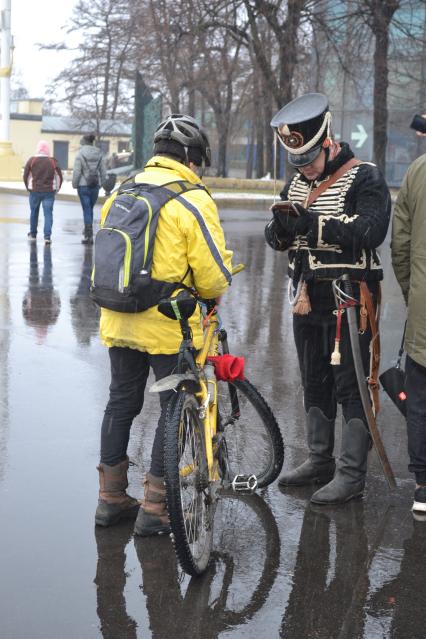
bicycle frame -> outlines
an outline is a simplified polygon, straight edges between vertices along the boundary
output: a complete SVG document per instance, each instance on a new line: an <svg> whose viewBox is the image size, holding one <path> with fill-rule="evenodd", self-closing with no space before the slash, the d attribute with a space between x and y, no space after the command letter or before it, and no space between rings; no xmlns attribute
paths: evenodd
<svg viewBox="0 0 426 639"><path fill-rule="evenodd" d="M210 397L207 380L200 377L199 381L200 387L200 391L195 394L199 401L202 408L200 412L200 417L204 426L204 434L209 476L209 481L220 481L220 476L218 469L218 460L215 456L216 450L213 443L217 433L217 417L218 413L217 392L217 384L216 380L209 380L209 383L214 385L214 396ZM207 360L208 356L216 356L219 352L219 327L220 323L216 307L204 318L204 334L203 347L195 359L198 370L202 370ZM239 264L232 270L232 275L237 274L245 268L245 264Z"/></svg>
<svg viewBox="0 0 426 639"><path fill-rule="evenodd" d="M200 417L204 426L204 434L209 476L210 481L216 481L220 479L218 471L218 461L215 457L214 452L213 442L217 432L217 385L215 380L206 380L201 377L199 381L201 389L196 394L201 406ZM206 317L204 332L204 344L196 359L196 365L202 371L208 356L218 354L218 343L219 345L218 333L219 321L216 309ZM211 383L214 387L213 397L210 396L208 384Z"/></svg>

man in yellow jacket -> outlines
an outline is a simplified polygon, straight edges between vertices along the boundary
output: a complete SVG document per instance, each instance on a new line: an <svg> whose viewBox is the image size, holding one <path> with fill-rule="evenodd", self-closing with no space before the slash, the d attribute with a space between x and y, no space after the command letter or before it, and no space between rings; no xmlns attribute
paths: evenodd
<svg viewBox="0 0 426 639"><path fill-rule="evenodd" d="M151 367L157 380L171 374L177 365L179 347L182 339L179 323L164 317L155 306L138 313L125 313L102 309L100 327L102 341L108 347L111 364L110 394L101 429L101 447L99 471L100 489L95 521L98 525L109 526L125 518L136 518L135 533L144 536L169 532L169 526L165 500L163 457L163 445L165 410L173 391L160 392L161 413L154 439L150 469L144 481L144 500L139 508L139 502L126 494L128 464L127 449L132 422L142 409L147 378ZM160 212L154 246L152 277L157 280L182 283L194 287L203 298L216 298L222 295L231 283L231 251L227 250L216 206L207 189L195 189L184 193L185 205L175 198L164 205ZM210 149L207 137L192 117L181 115L171 115L159 125L154 137L154 155L134 180L138 183L164 185L173 181L186 181L192 184L202 184L199 174L204 166L210 166ZM190 321L195 348L200 348L202 341L201 319L198 307ZM101 225L114 199L114 194L102 208Z"/></svg>

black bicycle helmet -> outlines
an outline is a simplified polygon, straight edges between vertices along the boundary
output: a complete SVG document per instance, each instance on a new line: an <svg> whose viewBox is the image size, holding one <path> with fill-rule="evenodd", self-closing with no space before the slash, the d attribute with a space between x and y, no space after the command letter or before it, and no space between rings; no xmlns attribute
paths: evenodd
<svg viewBox="0 0 426 639"><path fill-rule="evenodd" d="M157 128L154 135L154 146L162 146L162 142L178 142L185 150L185 159L200 165L204 162L205 166L209 167L211 164L211 152L208 138L204 131L201 129L195 119L190 116L179 114L170 114Z"/></svg>

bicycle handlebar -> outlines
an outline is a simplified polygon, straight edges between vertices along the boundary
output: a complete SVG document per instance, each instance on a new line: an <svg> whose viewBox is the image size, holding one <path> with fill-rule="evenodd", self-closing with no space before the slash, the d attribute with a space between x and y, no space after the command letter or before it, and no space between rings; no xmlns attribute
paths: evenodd
<svg viewBox="0 0 426 639"><path fill-rule="evenodd" d="M241 263L240 263L233 267L232 271L232 275L236 275L237 274L243 270L245 269L245 264Z"/></svg>

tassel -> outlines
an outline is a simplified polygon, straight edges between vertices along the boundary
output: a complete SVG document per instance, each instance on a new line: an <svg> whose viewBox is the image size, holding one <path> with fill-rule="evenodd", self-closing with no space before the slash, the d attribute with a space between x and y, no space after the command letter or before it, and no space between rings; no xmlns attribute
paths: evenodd
<svg viewBox="0 0 426 639"><path fill-rule="evenodd" d="M330 364L333 365L340 365L341 363L340 343L340 339L335 339L335 345L334 350L331 356L331 359Z"/></svg>
<svg viewBox="0 0 426 639"><path fill-rule="evenodd" d="M340 343L341 333L341 328L342 316L345 311L341 304L339 305L337 311L333 311L333 314L336 314L337 318L336 323L336 330L335 343L334 350L331 356L330 365L340 365L341 363Z"/></svg>
<svg viewBox="0 0 426 639"><path fill-rule="evenodd" d="M293 314L300 315L306 315L310 313L312 309L311 310L311 305L307 289L307 283L303 281L298 298L293 308Z"/></svg>

